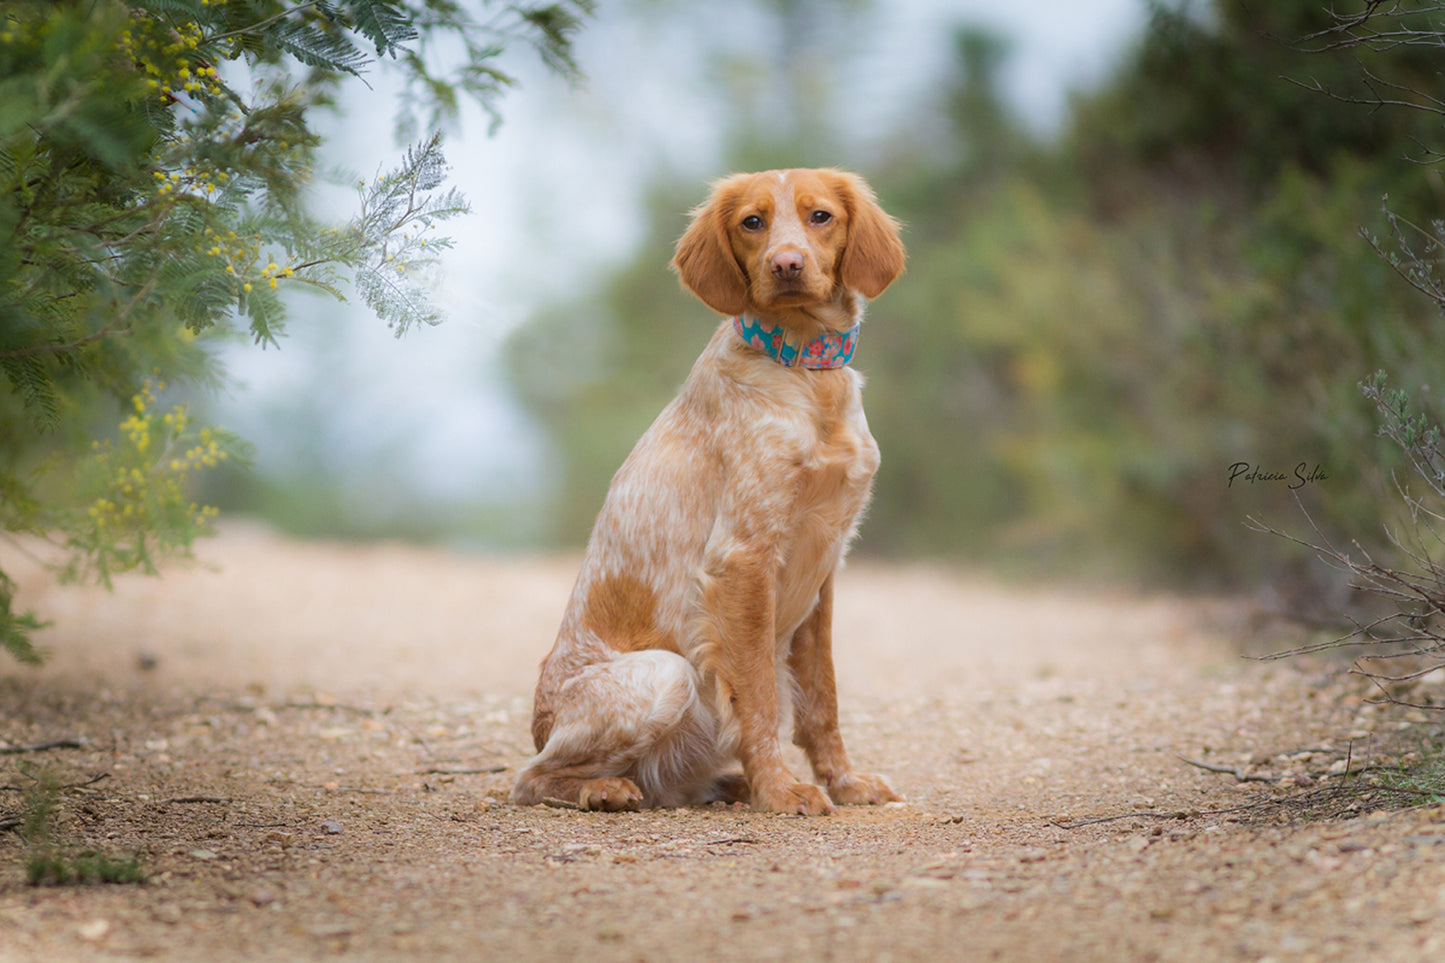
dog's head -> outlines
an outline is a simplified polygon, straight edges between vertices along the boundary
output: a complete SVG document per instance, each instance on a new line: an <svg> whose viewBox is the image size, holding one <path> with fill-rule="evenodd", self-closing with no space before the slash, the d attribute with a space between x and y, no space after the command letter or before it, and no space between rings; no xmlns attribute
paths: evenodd
<svg viewBox="0 0 1445 963"><path fill-rule="evenodd" d="M709 200L693 211L693 220L678 243L673 265L684 285L711 308L728 315L798 308L833 300L841 287L872 299L881 293L903 271L905 255L895 220L880 208L869 186L857 175L832 169L797 169L733 175L715 183Z"/></svg>

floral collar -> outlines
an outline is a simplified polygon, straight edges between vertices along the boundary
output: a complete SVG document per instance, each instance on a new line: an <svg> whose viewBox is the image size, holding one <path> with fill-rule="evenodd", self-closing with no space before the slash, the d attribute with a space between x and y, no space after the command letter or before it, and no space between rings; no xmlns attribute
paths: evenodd
<svg viewBox="0 0 1445 963"><path fill-rule="evenodd" d="M846 366L850 361L857 344L861 324L857 323L849 330L844 332L827 331L799 347L788 342L783 326L769 326L758 319L739 315L733 319L734 328L741 339L747 344L764 352L784 366L814 369L831 369Z"/></svg>

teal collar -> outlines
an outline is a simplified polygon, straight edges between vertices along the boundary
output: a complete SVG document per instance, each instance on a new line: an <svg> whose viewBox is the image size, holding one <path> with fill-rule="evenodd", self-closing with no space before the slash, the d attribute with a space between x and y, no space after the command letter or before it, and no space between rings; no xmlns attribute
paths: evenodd
<svg viewBox="0 0 1445 963"><path fill-rule="evenodd" d="M847 366L857 345L861 324L857 323L847 332L825 332L799 347L788 342L783 326L770 326L758 319L739 315L733 319L734 328L741 339L748 345L764 352L785 367L800 367L812 369L831 369Z"/></svg>

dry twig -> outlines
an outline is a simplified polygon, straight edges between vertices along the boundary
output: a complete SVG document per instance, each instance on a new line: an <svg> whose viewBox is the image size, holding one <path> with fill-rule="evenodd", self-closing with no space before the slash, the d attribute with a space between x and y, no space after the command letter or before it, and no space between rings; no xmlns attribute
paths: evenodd
<svg viewBox="0 0 1445 963"><path fill-rule="evenodd" d="M1182 756L1177 756L1180 760L1188 764L1210 772L1232 775L1240 782L1266 782L1271 783L1278 782L1282 777L1251 774L1245 772L1240 768L1215 765L1187 758Z"/></svg>
<svg viewBox="0 0 1445 963"><path fill-rule="evenodd" d="M233 800L229 797L209 796L200 795L196 796L189 796L175 797L167 800L167 804L201 804L205 803L226 804L230 804Z"/></svg>
<svg viewBox="0 0 1445 963"><path fill-rule="evenodd" d="M0 746L0 755L26 754L64 748L86 748L89 744L85 738L66 738L47 741L30 745L14 745Z"/></svg>
<svg viewBox="0 0 1445 963"><path fill-rule="evenodd" d="M498 765L484 768L461 768L457 769L435 768L420 770L416 774L423 775L460 775L493 774L507 771L509 767L505 765Z"/></svg>

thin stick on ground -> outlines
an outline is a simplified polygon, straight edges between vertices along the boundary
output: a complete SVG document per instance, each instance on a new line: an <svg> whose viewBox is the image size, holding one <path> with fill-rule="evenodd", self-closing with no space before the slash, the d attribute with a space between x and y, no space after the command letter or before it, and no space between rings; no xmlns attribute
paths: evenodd
<svg viewBox="0 0 1445 963"><path fill-rule="evenodd" d="M1232 775L1237 780L1243 782L1261 782L1274 783L1280 781L1280 777L1245 773L1240 767L1231 767L1211 764L1200 761L1178 756L1181 761L1192 766L1211 772Z"/></svg>
<svg viewBox="0 0 1445 963"><path fill-rule="evenodd" d="M85 738L64 738L28 745L12 745L0 746L0 755L27 754L66 748L87 748L89 744Z"/></svg>
<svg viewBox="0 0 1445 963"><path fill-rule="evenodd" d="M175 797L167 800L167 804L205 804L209 803L218 804L230 804L233 800L229 797L199 795L197 796L187 796Z"/></svg>
<svg viewBox="0 0 1445 963"><path fill-rule="evenodd" d="M467 775L494 774L507 771L509 767L505 765L498 765L481 768L431 768L418 771L417 775Z"/></svg>

